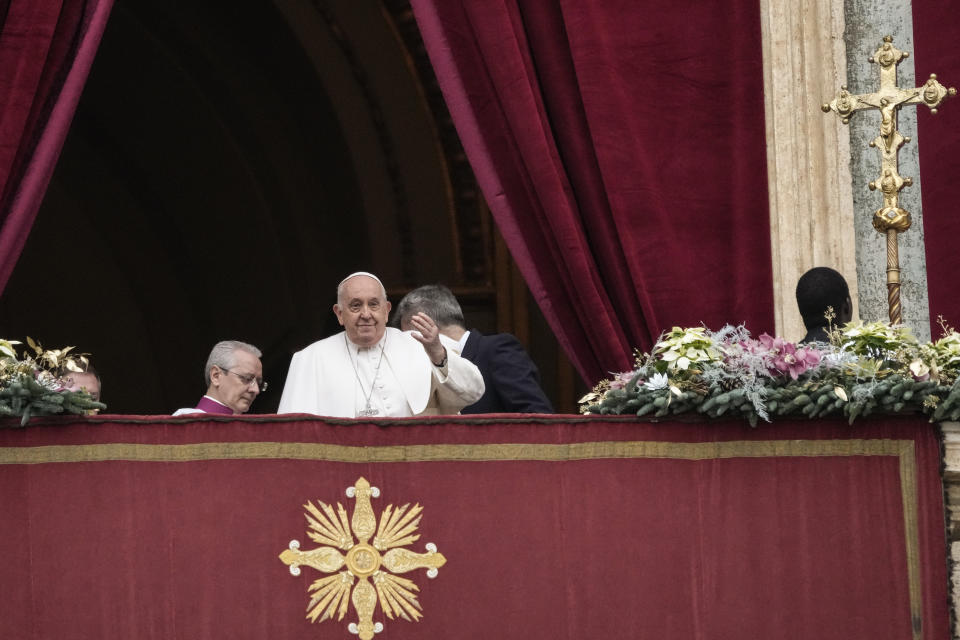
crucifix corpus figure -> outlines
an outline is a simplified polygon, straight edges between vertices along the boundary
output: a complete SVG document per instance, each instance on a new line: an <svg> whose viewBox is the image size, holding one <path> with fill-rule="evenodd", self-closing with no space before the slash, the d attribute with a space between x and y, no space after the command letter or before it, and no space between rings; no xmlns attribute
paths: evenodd
<svg viewBox="0 0 960 640"><path fill-rule="evenodd" d="M898 171L898 154L900 147L911 139L901 135L897 128L897 117L902 105L926 104L935 115L936 108L945 97L956 95L956 89L944 87L933 73L922 87L914 88L898 88L897 83L897 64L910 53L894 48L892 36L885 36L879 49L868 59L880 66L880 89L872 94L851 95L846 86L842 86L835 99L821 107L824 112L834 111L846 125L854 111L876 108L881 113L880 135L869 144L878 149L881 160L880 179L868 183L871 190L881 189L884 204L873 214L873 227L887 238L887 279L889 314L891 324L902 324L900 297L900 273L898 251L898 234L907 231L911 225L911 214L898 206L898 194L903 187L912 185L912 178L902 178Z"/></svg>

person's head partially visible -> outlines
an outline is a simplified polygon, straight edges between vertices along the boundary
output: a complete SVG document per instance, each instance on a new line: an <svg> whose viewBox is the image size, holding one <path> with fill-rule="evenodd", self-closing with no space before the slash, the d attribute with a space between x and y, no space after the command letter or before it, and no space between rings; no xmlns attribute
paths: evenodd
<svg viewBox="0 0 960 640"><path fill-rule="evenodd" d="M267 388L262 376L261 351L252 345L243 342L229 340L219 342L213 347L205 367L205 381L208 386L207 395L229 408L236 414L246 413L260 392Z"/></svg>
<svg viewBox="0 0 960 640"><path fill-rule="evenodd" d="M91 364L87 363L85 366L83 365L84 370L78 372L67 370L61 377L66 384L69 391L86 391L96 401L100 401L101 393L101 383L99 375Z"/></svg>
<svg viewBox="0 0 960 640"><path fill-rule="evenodd" d="M382 283L375 275L365 272L355 272L340 282L337 291L337 303L332 307L340 325L344 327L348 339L359 347L370 347L376 345L384 335L391 306Z"/></svg>
<svg viewBox="0 0 960 640"><path fill-rule="evenodd" d="M413 329L411 318L417 313L424 313L435 321L441 332L454 339L458 339L464 333L466 326L462 309L454 294L448 287L438 284L420 286L403 297L397 307L395 321L404 332Z"/></svg>
<svg viewBox="0 0 960 640"><path fill-rule="evenodd" d="M835 314L834 325L841 326L852 320L852 304L847 283L840 273L828 267L815 267L803 274L799 280L796 289L797 304L807 331L829 325L825 314L831 306Z"/></svg>

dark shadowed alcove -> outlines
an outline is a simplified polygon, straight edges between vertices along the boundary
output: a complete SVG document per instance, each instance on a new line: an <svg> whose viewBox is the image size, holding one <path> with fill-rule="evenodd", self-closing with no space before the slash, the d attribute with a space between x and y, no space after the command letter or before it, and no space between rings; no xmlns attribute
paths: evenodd
<svg viewBox="0 0 960 640"><path fill-rule="evenodd" d="M291 352L339 329L331 310L336 282L350 270L373 270L383 278L393 301L420 283L443 282L458 292L470 324L484 331L512 331L525 342L540 367L546 389L558 410L573 411L573 372L528 295L494 229L433 80L409 7L405 2L254 0L226 5L178 0L117 0L55 174L23 254L0 301L0 333L10 339L31 335L48 346L74 345L93 356L102 378L110 413L168 413L179 406L192 406L203 392L202 367L210 347L219 339L241 339L260 346L270 390L253 405L253 413L275 412Z"/></svg>

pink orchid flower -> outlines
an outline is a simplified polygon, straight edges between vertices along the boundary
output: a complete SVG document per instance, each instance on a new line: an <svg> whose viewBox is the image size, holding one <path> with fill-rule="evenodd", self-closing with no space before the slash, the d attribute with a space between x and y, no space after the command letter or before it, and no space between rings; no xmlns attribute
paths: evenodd
<svg viewBox="0 0 960 640"><path fill-rule="evenodd" d="M773 362L774 366L779 372L789 374L793 380L797 380L799 375L819 364L821 360L821 355L819 351L815 349L806 347L798 347L791 343L784 342Z"/></svg>
<svg viewBox="0 0 960 640"><path fill-rule="evenodd" d="M628 372L623 372L618 374L610 381L610 389L620 389L625 388L632 379L636 372L632 371Z"/></svg>
<svg viewBox="0 0 960 640"><path fill-rule="evenodd" d="M770 336L769 334L763 333L758 337L758 341L768 350L773 351L780 351L786 343L782 338Z"/></svg>

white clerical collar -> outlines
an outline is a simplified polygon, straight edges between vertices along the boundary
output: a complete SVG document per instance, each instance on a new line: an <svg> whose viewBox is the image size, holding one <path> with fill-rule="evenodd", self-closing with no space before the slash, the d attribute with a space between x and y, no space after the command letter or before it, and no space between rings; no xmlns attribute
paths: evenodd
<svg viewBox="0 0 960 640"><path fill-rule="evenodd" d="M209 395L205 394L203 397L223 407L229 409L233 413L233 409L229 407L222 402L216 399Z"/></svg>
<svg viewBox="0 0 960 640"><path fill-rule="evenodd" d="M468 337L469 337L470 331L466 330L458 341L459 352L462 353L464 351Z"/></svg>
<svg viewBox="0 0 960 640"><path fill-rule="evenodd" d="M375 350L379 351L381 348L385 347L385 342L387 337L386 330L381 339L373 345L362 347L354 343L348 338L344 339L351 354L355 356L362 352L366 353Z"/></svg>

